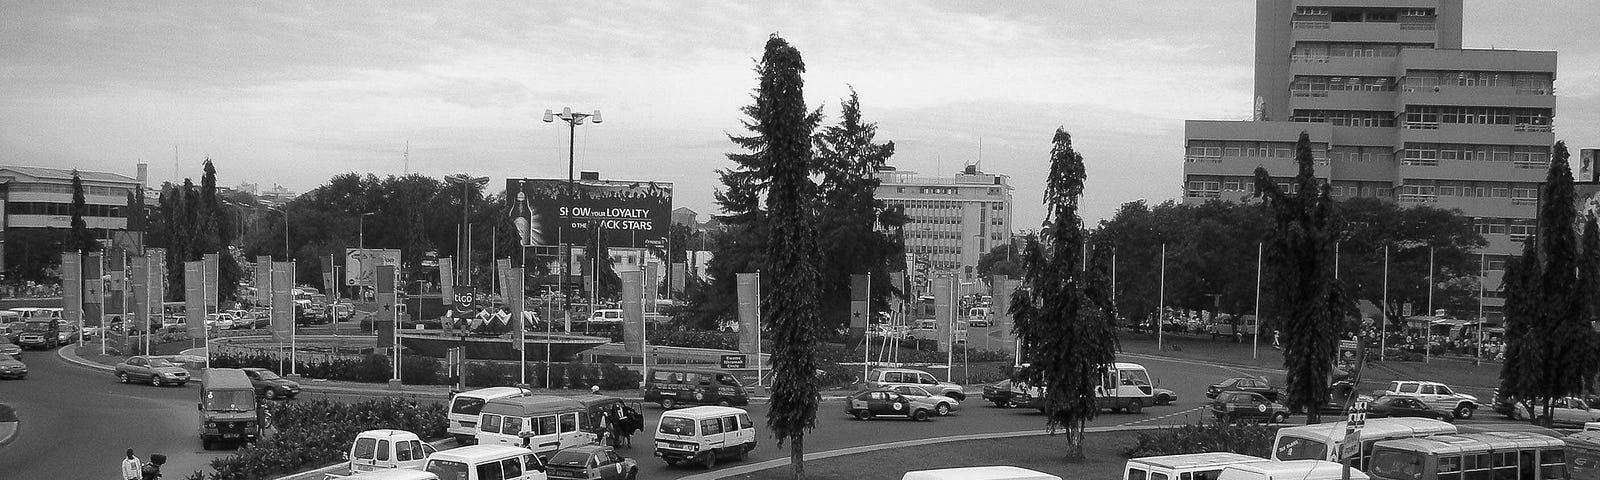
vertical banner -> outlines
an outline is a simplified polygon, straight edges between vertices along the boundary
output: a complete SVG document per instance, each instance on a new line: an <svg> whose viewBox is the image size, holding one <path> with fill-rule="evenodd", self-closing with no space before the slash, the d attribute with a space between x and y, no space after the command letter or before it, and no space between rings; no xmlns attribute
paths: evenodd
<svg viewBox="0 0 1600 480"><path fill-rule="evenodd" d="M162 248L146 249L146 256L149 260L148 283L149 293L147 307L150 315L153 319L152 323L158 323L164 326L166 322L164 305L169 287L167 277L166 249Z"/></svg>
<svg viewBox="0 0 1600 480"><path fill-rule="evenodd" d="M893 312L892 319L900 319L905 312L906 299L910 298L910 292L905 285L906 276L905 272L896 271L889 273L890 285L894 288L900 290L902 300L898 302L890 302L890 310Z"/></svg>
<svg viewBox="0 0 1600 480"><path fill-rule="evenodd" d="M330 255L318 258L320 261L322 285L325 301L331 301L331 299L336 298L334 278L334 255Z"/></svg>
<svg viewBox="0 0 1600 480"><path fill-rule="evenodd" d="M685 290L687 270L687 263L683 262L672 263L669 281L669 290L673 296L681 296Z"/></svg>
<svg viewBox="0 0 1600 480"><path fill-rule="evenodd" d="M293 262L267 262L257 267L267 269L269 288L267 292L271 307L271 331L276 341L281 344L291 341L294 334L295 320L295 311L292 293L293 277Z"/></svg>
<svg viewBox="0 0 1600 480"><path fill-rule="evenodd" d="M76 326L81 333L83 325L104 325L105 301L104 257L101 252L92 252L86 256L82 267L83 289L83 311L82 322Z"/></svg>
<svg viewBox="0 0 1600 480"><path fill-rule="evenodd" d="M623 312L623 337L626 351L630 353L643 353L643 294L643 281L644 271L634 269L617 271L622 281L621 296L621 305Z"/></svg>
<svg viewBox="0 0 1600 480"><path fill-rule="evenodd" d="M656 302L659 297L660 273L660 263L647 263L644 267L643 290L644 288L644 304L650 313L656 311Z"/></svg>
<svg viewBox="0 0 1600 480"><path fill-rule="evenodd" d="M759 310L761 302L758 273L736 273L736 283L739 342L739 352L746 354L759 354L759 338L760 329Z"/></svg>
<svg viewBox="0 0 1600 480"><path fill-rule="evenodd" d="M509 310L510 315L508 320L511 325L513 347L518 350L524 350L525 335L524 316L526 297L523 293L523 268L508 268L505 277L506 305Z"/></svg>
<svg viewBox="0 0 1600 480"><path fill-rule="evenodd" d="M272 285L272 260L270 256L258 256L257 259L253 278L256 291L254 302L256 306L268 306L272 305L272 294L273 290Z"/></svg>
<svg viewBox="0 0 1600 480"><path fill-rule="evenodd" d="M127 298L126 294L128 290L126 283L127 276L126 269L126 252L120 249L115 249L108 252L106 257L107 265L107 273L110 282L107 284L108 300L114 307L112 311L116 318L121 319L125 312L127 303Z"/></svg>
<svg viewBox="0 0 1600 480"><path fill-rule="evenodd" d="M1017 343L1017 339L1013 329L1014 319L1010 312L1010 307L1013 293L1020 287L1021 279L1012 279L1005 275L994 275L992 281L993 301L992 306L993 324L1003 332L1011 341L1006 342L1002 350L1015 350Z"/></svg>
<svg viewBox="0 0 1600 480"><path fill-rule="evenodd" d="M501 296L502 305L509 307L510 298L512 290L509 285L509 281L508 277L511 273L512 262L510 258L495 259L497 287Z"/></svg>
<svg viewBox="0 0 1600 480"><path fill-rule="evenodd" d="M205 335L205 307L203 286L204 268L204 261L185 261L184 266L185 304L185 314L186 330L191 338L200 338Z"/></svg>
<svg viewBox="0 0 1600 480"><path fill-rule="evenodd" d="M83 279L83 258L81 254L74 252L62 253L61 267L63 282L63 300L64 306L63 317L66 322L80 326L84 317L84 300L83 287L85 283Z"/></svg>
<svg viewBox="0 0 1600 480"><path fill-rule="evenodd" d="M150 313L148 306L150 290L149 283L149 270L150 258L140 256L131 258L132 268L132 274L129 280L129 290L128 295L131 299L130 310L133 318L125 318L123 323L124 343L121 347L122 352L126 353L134 351L133 339L134 332L148 330Z"/></svg>
<svg viewBox="0 0 1600 480"><path fill-rule="evenodd" d="M941 277L932 279L932 293L935 299L934 305L935 325L935 334L937 338L938 352L951 352L952 334L955 304L953 279L949 277Z"/></svg>
<svg viewBox="0 0 1600 480"><path fill-rule="evenodd" d="M869 276L865 274L851 274L850 279L850 315L849 327L851 337L857 337L862 336L870 323Z"/></svg>
<svg viewBox="0 0 1600 480"><path fill-rule="evenodd" d="M376 299L378 303L378 319L373 325L378 337L378 347L383 348L394 347L398 316L396 288L395 282L396 278L395 267L391 265L381 265L376 268Z"/></svg>
<svg viewBox="0 0 1600 480"><path fill-rule="evenodd" d="M220 255L215 253L203 254L203 276L204 286L203 288L206 313L212 313L219 308L218 296L220 277Z"/></svg>
<svg viewBox="0 0 1600 480"><path fill-rule="evenodd" d="M441 295L441 299L446 302L452 302L454 298L454 267L452 258L448 257L442 257L437 260L439 272Z"/></svg>

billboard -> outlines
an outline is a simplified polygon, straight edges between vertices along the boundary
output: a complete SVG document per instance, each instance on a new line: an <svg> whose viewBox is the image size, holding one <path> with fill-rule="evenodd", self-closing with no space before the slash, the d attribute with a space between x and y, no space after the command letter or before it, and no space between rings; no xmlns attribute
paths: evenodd
<svg viewBox="0 0 1600 480"><path fill-rule="evenodd" d="M397 249L368 249L346 248L346 268L345 285L350 286L363 286L376 289L377 266L392 266L399 267L401 260L401 252Z"/></svg>
<svg viewBox="0 0 1600 480"><path fill-rule="evenodd" d="M664 182L599 180L577 180L572 182L556 179L507 179L507 197L512 202L509 219L523 246L584 245L597 233L607 247L625 248L664 247L671 222L672 184Z"/></svg>

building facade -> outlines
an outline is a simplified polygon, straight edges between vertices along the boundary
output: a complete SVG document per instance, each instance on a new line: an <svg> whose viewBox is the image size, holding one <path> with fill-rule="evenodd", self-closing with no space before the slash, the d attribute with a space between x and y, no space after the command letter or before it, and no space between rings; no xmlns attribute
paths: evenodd
<svg viewBox="0 0 1600 480"><path fill-rule="evenodd" d="M24 252L14 251L31 242L11 241L54 229L63 232L71 228L72 183L73 169L20 166L0 166L0 271L4 271ZM78 171L88 212L84 219L86 226L96 238L111 239L115 233L126 231L128 226L127 209L130 195L141 192L147 170L145 163L138 166L138 178L107 172Z"/></svg>
<svg viewBox="0 0 1600 480"><path fill-rule="evenodd" d="M1257 0L1256 13L1254 121L1186 121L1185 202L1198 203L1213 199L1236 200L1253 194L1253 170L1261 165L1286 188L1295 174L1294 145L1300 133L1307 132L1313 144L1315 175L1330 185L1334 199L1375 197L1405 204L1461 210L1488 241L1486 285L1493 291L1501 282L1505 257L1519 253L1521 241L1534 233L1539 188L1551 163L1556 52L1462 49L1462 0ZM1487 316L1498 319L1504 301L1491 291L1484 302Z"/></svg>
<svg viewBox="0 0 1600 480"><path fill-rule="evenodd" d="M1007 175L985 173L970 165L961 172L951 177L920 176L915 172L898 170L888 167L876 173L880 183L874 195L888 206L901 206L910 220L903 228L907 253L926 259L934 272L953 275L965 281L977 280L976 266L981 255L998 245L1004 245L1012 239L1012 188Z"/></svg>

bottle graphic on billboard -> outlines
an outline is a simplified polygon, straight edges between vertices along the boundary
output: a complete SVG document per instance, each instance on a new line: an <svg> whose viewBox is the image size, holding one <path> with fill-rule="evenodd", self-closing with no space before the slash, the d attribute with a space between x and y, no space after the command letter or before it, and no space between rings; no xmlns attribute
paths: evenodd
<svg viewBox="0 0 1600 480"><path fill-rule="evenodd" d="M517 181L516 199L512 209L512 222L518 234L521 246L532 246L537 245L542 234L542 228L539 215L533 211L521 181Z"/></svg>

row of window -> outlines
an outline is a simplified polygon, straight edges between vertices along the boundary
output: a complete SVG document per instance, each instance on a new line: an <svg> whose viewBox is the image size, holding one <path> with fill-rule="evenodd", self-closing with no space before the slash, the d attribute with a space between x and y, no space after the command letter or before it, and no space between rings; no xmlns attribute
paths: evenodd
<svg viewBox="0 0 1600 480"><path fill-rule="evenodd" d="M1436 124L1441 123L1464 124L1513 125L1521 124L1534 125L1551 125L1552 110L1541 108L1492 107L1447 106L1408 106L1405 113L1407 124Z"/></svg>
<svg viewBox="0 0 1600 480"><path fill-rule="evenodd" d="M1316 123L1329 123L1336 126L1369 127L1395 127L1395 117L1392 111L1340 110L1295 109L1290 121Z"/></svg>
<svg viewBox="0 0 1600 480"><path fill-rule="evenodd" d="M1481 161L1510 162L1517 168L1539 169L1548 168L1550 159L1547 147L1519 147L1453 144L1408 143L1403 153L1402 164L1424 166L1437 166L1440 161L1454 161L1458 160Z"/></svg>
<svg viewBox="0 0 1600 480"><path fill-rule="evenodd" d="M1186 148L1186 154L1191 157L1215 158L1224 156L1233 157L1262 157L1292 159L1295 151L1295 144L1291 142L1263 142L1191 140ZM1314 144L1312 151L1314 158L1326 158L1324 147Z"/></svg>
<svg viewBox="0 0 1600 480"><path fill-rule="evenodd" d="M1393 77L1352 77L1303 75L1296 76L1291 85L1292 92L1297 96L1322 96L1315 92L1336 91L1377 91L1386 92L1395 91L1396 83Z"/></svg>
<svg viewBox="0 0 1600 480"><path fill-rule="evenodd" d="M1411 70L1399 81L1403 86L1415 88L1438 86L1473 86L1496 87L1515 87L1521 90L1535 91L1540 90L1547 92L1551 90L1553 81L1552 74L1544 72L1511 73L1505 72L1465 71L1443 71Z"/></svg>
<svg viewBox="0 0 1600 480"><path fill-rule="evenodd" d="M67 203L39 202L10 202L5 207L5 213L11 215L48 215L71 216L71 204ZM119 205L108 205L86 204L86 216L95 217L124 217L122 210L126 207Z"/></svg>
<svg viewBox="0 0 1600 480"><path fill-rule="evenodd" d="M1355 162L1368 162L1372 161L1385 162L1392 162L1394 158L1394 153L1387 148L1377 147L1336 147L1331 150L1329 155L1333 161L1338 162L1350 161Z"/></svg>
<svg viewBox="0 0 1600 480"><path fill-rule="evenodd" d="M1503 218L1480 218L1473 218L1473 230L1482 235L1510 235L1512 240L1520 240L1535 234L1537 229L1537 220L1533 219ZM1494 270L1495 262L1490 261L1490 270ZM1499 263L1502 270L1504 263L1503 258Z"/></svg>
<svg viewBox="0 0 1600 480"><path fill-rule="evenodd" d="M1432 44L1418 43L1340 43L1318 42L1298 42L1291 52L1293 59L1303 62L1332 57L1397 57L1402 48L1431 48Z"/></svg>
<svg viewBox="0 0 1600 480"><path fill-rule="evenodd" d="M1410 179L1401 188L1402 195L1431 196L1490 197L1520 199L1532 202L1537 200L1539 184L1518 182L1488 182Z"/></svg>
<svg viewBox="0 0 1600 480"><path fill-rule="evenodd" d="M1329 20L1335 22L1382 22L1415 21L1416 17L1435 17L1435 9L1429 8L1376 8L1309 6L1303 6L1296 9L1295 14L1297 20Z"/></svg>
<svg viewBox="0 0 1600 480"><path fill-rule="evenodd" d="M72 194L73 190L70 184L19 183L18 183L7 187L10 192L31 192ZM92 195L125 197L132 191L128 188L85 185L83 189L84 195Z"/></svg>

